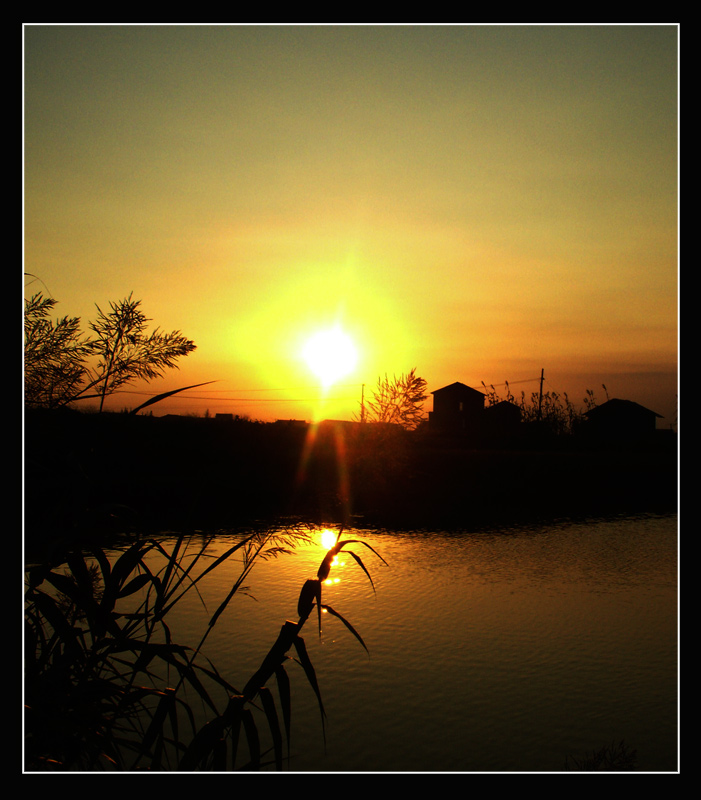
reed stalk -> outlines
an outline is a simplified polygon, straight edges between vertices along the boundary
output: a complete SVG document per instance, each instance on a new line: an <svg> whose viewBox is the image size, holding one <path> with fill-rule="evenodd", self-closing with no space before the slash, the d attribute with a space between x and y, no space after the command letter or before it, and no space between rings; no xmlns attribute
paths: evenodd
<svg viewBox="0 0 701 800"><path fill-rule="evenodd" d="M319 616L324 609L340 619L365 648L363 638L339 613L321 601L322 583L328 576L334 554L358 540L338 540L323 558L316 579L304 582L298 601L298 621L285 621L276 640L242 690L235 688L202 654L204 643L259 559L286 553L300 541L309 541L308 531L249 533L213 561L204 564L209 538L193 554L184 535L179 536L170 550L158 540L137 541L111 560L103 549L67 553L61 564L36 565L27 571L25 602L25 770L30 771L172 770L181 771L281 768L289 757L291 715L290 684L285 668L292 649L317 697L325 740L325 714L316 674L300 632L316 606ZM173 641L167 614L191 592L198 592L201 579L236 555L243 555L241 572L215 611L195 649ZM271 746L263 750L261 728L254 713L263 713ZM205 724L198 724L194 701L208 710ZM278 703L267 685L274 679L277 685ZM153 555L163 558L163 565L155 572ZM357 554L351 553L371 581L370 574ZM225 702L216 698L223 690ZM282 746L287 739L287 758ZM240 748L245 741L247 756Z"/></svg>

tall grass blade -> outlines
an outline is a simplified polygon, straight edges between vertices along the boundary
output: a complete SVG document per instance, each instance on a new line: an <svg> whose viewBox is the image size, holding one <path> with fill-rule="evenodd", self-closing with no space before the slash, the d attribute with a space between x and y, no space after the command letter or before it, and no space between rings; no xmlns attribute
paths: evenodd
<svg viewBox="0 0 701 800"><path fill-rule="evenodd" d="M124 598L139 591L146 585L153 582L153 576L150 574L142 574L135 577L122 589L118 593L118 598Z"/></svg>
<svg viewBox="0 0 701 800"><path fill-rule="evenodd" d="M225 725L223 717L217 715L200 729L188 746L179 763L180 771L195 771L202 767L211 754L224 733Z"/></svg>
<svg viewBox="0 0 701 800"><path fill-rule="evenodd" d="M244 704L244 699L241 695L230 698L229 705L226 712L227 722L229 727L231 743L232 763L232 768L235 768L236 758L238 750L242 720L242 715Z"/></svg>
<svg viewBox="0 0 701 800"><path fill-rule="evenodd" d="M152 546L138 541L122 554L113 565L105 582L101 605L107 611L111 611L124 583L138 566L143 564L143 558Z"/></svg>
<svg viewBox="0 0 701 800"><path fill-rule="evenodd" d="M349 550L348 552L358 564L365 573L370 581L374 593L376 593L374 583L371 576L369 572L358 555L352 551Z"/></svg>
<svg viewBox="0 0 701 800"><path fill-rule="evenodd" d="M268 723L272 738L276 769L281 771L282 767L282 736L279 723L276 706L271 691L266 687L261 687L259 694Z"/></svg>
<svg viewBox="0 0 701 800"><path fill-rule="evenodd" d="M291 694L289 677L283 665L280 665L275 671L278 689L286 736L288 761L290 754L291 716Z"/></svg>
<svg viewBox="0 0 701 800"><path fill-rule="evenodd" d="M83 557L78 552L69 552L66 557L66 562L70 569L72 575L79 590L86 595L92 596L92 592L93 586L87 566Z"/></svg>
<svg viewBox="0 0 701 800"><path fill-rule="evenodd" d="M166 552L164 548L157 542L154 543L155 548L159 550L167 559L166 567L161 580L164 594L164 598L171 581L171 577L175 570L179 567L178 554L182 546L184 539L184 533L181 533L176 540L174 547L170 553Z"/></svg>
<svg viewBox="0 0 701 800"><path fill-rule="evenodd" d="M226 770L227 758L227 751L226 740L223 735L218 742L214 745L212 757L212 769L218 772L222 772Z"/></svg>
<svg viewBox="0 0 701 800"><path fill-rule="evenodd" d="M250 763L243 769L259 770L261 763L260 743L257 728L250 709L243 709L242 714L242 721L249 749L250 757Z"/></svg>
<svg viewBox="0 0 701 800"><path fill-rule="evenodd" d="M56 763L65 770L122 769L134 764L151 769L223 769L236 766L243 727L250 757L244 769L256 769L273 764L278 770L284 768L283 733L287 741L286 759L290 759L291 703L290 679L283 665L292 646L318 701L324 741L326 715L315 671L300 632L316 604L321 635L321 611L326 610L339 619L369 652L361 636L337 611L321 604L321 577L304 583L298 601L299 622L288 621L241 695L200 652L206 638L253 567L256 560L288 552L287 543L304 538L304 534L269 531L244 536L211 562L206 551L212 537L190 552L191 537L181 532L170 548L154 540L137 541L112 560L99 547L90 550L93 562L78 552L61 552L61 559L29 569L25 600L25 675L30 751L25 762L35 767ZM199 596L199 581L239 551L244 555L241 571L212 615L199 645L194 649L174 643L165 614L192 589ZM253 711L261 708L270 731L273 759L261 764L261 742ZM357 540L341 541L341 529L319 568L319 576L329 574L336 553ZM85 717L83 731L63 736L65 707ZM211 719L198 729L194 708L181 688L206 708ZM218 709L213 688L226 691L229 699L223 715ZM41 734L47 719L63 733L51 741ZM165 672L177 674L176 688L163 688ZM280 706L266 684L275 674ZM364 562L352 551L353 557L376 589ZM61 693L47 705L46 698L59 684ZM156 569L148 556L153 550L159 556ZM63 563L69 568L63 574L56 569ZM261 707L252 704L258 694ZM124 599L133 605L123 610Z"/></svg>
<svg viewBox="0 0 701 800"><path fill-rule="evenodd" d="M324 605L323 608L329 613L341 620L348 629L357 639L369 655L369 651L362 638L360 635L351 624L341 614L337 612L331 607L327 605Z"/></svg>
<svg viewBox="0 0 701 800"><path fill-rule="evenodd" d="M207 382L180 388L160 394L151 398L129 412L131 415L135 415L141 410L162 400L175 394L194 388L196 388L216 382L217 381L209 381ZM100 395L95 395L96 397Z"/></svg>
<svg viewBox="0 0 701 800"><path fill-rule="evenodd" d="M96 548L91 551L91 554L99 564L102 574L103 585L108 582L111 571L111 565L109 560L104 551L100 548Z"/></svg>
<svg viewBox="0 0 701 800"><path fill-rule="evenodd" d="M352 544L360 544L366 547L370 550L387 566L388 565L384 558L371 546L367 543L361 540L345 540L337 545L340 552L340 550L347 545Z"/></svg>
<svg viewBox="0 0 701 800"><path fill-rule="evenodd" d="M301 637L297 636L294 641L294 645L307 678L317 698L320 711L324 741L326 741L325 732L325 718L326 716L322 701L320 689L317 681L316 674L308 654L304 641Z"/></svg>
<svg viewBox="0 0 701 800"><path fill-rule="evenodd" d="M34 604L41 614L46 619L53 629L56 637L59 637L64 647L79 647L79 630L70 624L59 608L54 599L41 592L37 592L34 598Z"/></svg>
<svg viewBox="0 0 701 800"><path fill-rule="evenodd" d="M300 593L298 601L297 612L301 621L306 621L314 605L314 602L320 603L321 597L321 581L318 579L308 579L305 582Z"/></svg>
<svg viewBox="0 0 701 800"><path fill-rule="evenodd" d="M137 764L142 756L148 754L154 744L158 739L162 739L163 735L163 728L166 718L171 716L172 710L175 703L175 695L172 689L167 689L161 692L153 692L161 697L152 718L140 745L141 752L137 760ZM151 760L151 766L156 769L160 769L161 748L160 747Z"/></svg>

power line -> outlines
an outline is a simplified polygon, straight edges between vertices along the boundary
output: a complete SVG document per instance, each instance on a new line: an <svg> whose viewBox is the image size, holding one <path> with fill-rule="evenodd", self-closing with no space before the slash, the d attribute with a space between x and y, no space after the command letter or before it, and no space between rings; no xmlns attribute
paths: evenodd
<svg viewBox="0 0 701 800"><path fill-rule="evenodd" d="M336 401L357 400L357 397L328 396L284 398L263 398L221 397L217 397L193 395L188 395L182 393L178 396L174 396L170 399L175 401L180 400L189 401L196 400L237 403L241 402L264 403L316 402L324 400ZM122 390L113 393L116 394L133 394L151 396L156 396L155 393L142 392Z"/></svg>
<svg viewBox="0 0 701 800"><path fill-rule="evenodd" d="M184 400L206 400L222 402L230 402L234 403L241 402L270 403L303 402L317 402L323 400L331 400L335 401L344 400L357 400L357 397L343 397L333 396L317 397L295 398L250 398L228 397L214 397L192 396L189 396L180 398Z"/></svg>
<svg viewBox="0 0 701 800"><path fill-rule="evenodd" d="M305 391L310 387L294 387L267 389L263 388L255 389L234 389L210 390L210 394L217 393L248 392L270 392L293 391ZM157 394L153 392L132 390L118 390L113 394L133 394L149 396ZM336 387L341 389L358 388L363 384L335 384ZM179 393L184 396L186 392ZM192 397L192 395L186 395Z"/></svg>
<svg viewBox="0 0 701 800"><path fill-rule="evenodd" d="M538 382L540 381L540 377L537 378L520 380L516 381L506 381L503 383L491 383L487 384L484 381L482 385L486 385L494 387L510 386L512 385L525 383Z"/></svg>

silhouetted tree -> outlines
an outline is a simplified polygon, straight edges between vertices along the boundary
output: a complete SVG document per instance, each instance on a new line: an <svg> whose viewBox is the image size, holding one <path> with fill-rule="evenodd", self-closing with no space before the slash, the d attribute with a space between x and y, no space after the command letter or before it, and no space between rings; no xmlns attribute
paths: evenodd
<svg viewBox="0 0 701 800"><path fill-rule="evenodd" d="M150 380L163 376L165 370L176 367L177 359L192 352L197 347L177 331L167 333L156 330L146 334L148 320L140 309L140 302L130 296L116 303L110 303L110 310L106 313L97 305L98 318L88 325L95 337L84 337L80 332L80 319L68 317L52 322L48 316L56 302L38 293L25 302L25 401L27 405L53 408L63 406L75 400L99 398L102 411L105 397L126 384L138 379Z"/></svg>
<svg viewBox="0 0 701 800"><path fill-rule="evenodd" d="M386 374L384 378L379 377L376 389L371 400L365 401L364 407L361 412L361 421L395 423L407 429L414 429L423 421L424 417L422 406L427 398L426 388L428 383L422 378L417 376L415 368L405 375L395 376L390 380Z"/></svg>
<svg viewBox="0 0 701 800"><path fill-rule="evenodd" d="M24 321L25 343L24 352L25 402L28 406L52 408L63 406L80 394L87 370L86 361L95 351L93 342L83 337L80 331L80 319L76 317L64 317L53 322L49 316L57 301L39 293L26 300Z"/></svg>

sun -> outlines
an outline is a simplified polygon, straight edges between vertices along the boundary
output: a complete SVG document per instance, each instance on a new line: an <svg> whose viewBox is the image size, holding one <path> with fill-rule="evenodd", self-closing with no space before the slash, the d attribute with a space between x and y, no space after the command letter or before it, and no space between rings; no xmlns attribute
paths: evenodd
<svg viewBox="0 0 701 800"><path fill-rule="evenodd" d="M357 362L357 350L351 340L339 327L319 331L307 341L303 351L303 357L311 371L321 380L323 386L327 388L344 376L348 375L354 369Z"/></svg>

